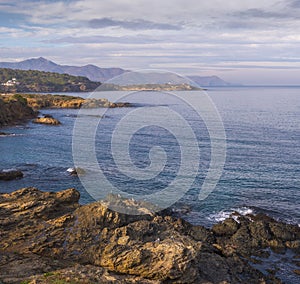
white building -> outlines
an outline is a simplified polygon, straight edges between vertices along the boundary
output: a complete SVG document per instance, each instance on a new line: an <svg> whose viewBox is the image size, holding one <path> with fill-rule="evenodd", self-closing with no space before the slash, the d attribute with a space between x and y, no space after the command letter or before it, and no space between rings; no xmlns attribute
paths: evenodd
<svg viewBox="0 0 300 284"><path fill-rule="evenodd" d="M10 86L19 85L20 84L17 80L16 78L12 78L12 79L7 81L7 82L1 84L1 85L6 86Z"/></svg>

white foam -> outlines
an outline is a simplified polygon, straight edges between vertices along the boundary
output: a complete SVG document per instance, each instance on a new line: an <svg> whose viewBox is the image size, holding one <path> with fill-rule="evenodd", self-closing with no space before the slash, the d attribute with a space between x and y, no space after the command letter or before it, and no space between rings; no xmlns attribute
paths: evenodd
<svg viewBox="0 0 300 284"><path fill-rule="evenodd" d="M207 218L212 221L221 222L228 218L232 218L236 221L238 221L238 216L234 215L235 212L239 213L239 214L244 216L249 214L253 214L253 210L249 208L245 207L240 207L242 208L233 208L229 210L223 210L219 212L212 214Z"/></svg>
<svg viewBox="0 0 300 284"><path fill-rule="evenodd" d="M3 169L2 172L7 173L18 170L14 168L9 168L11 169Z"/></svg>

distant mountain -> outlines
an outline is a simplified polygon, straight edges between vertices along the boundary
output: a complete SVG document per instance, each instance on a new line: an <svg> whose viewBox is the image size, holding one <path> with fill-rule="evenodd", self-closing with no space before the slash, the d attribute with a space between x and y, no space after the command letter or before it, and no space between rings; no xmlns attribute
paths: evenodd
<svg viewBox="0 0 300 284"><path fill-rule="evenodd" d="M78 66L60 65L53 62L42 57L24 60L20 62L0 62L0 68L7 68L25 70L34 70L50 72L54 72L62 74L67 74L75 76L82 76L86 77L92 81L100 82L104 82L114 77L122 74L129 71L121 68L101 68L97 66L91 64L83 66ZM137 82L143 83L158 84L163 84L171 82L182 83L178 78L178 76L172 73L166 73L166 74L153 72L147 75L147 82L144 82L145 75L138 75ZM227 86L231 85L220 78L216 76L189 76L187 77L196 83L201 87L222 86ZM136 84L136 82L128 82L128 84Z"/></svg>
<svg viewBox="0 0 300 284"><path fill-rule="evenodd" d="M199 85L199 87L210 87L217 86L219 87L224 86L228 86L233 85L223 80L217 76L188 76L189 80L190 79Z"/></svg>
<svg viewBox="0 0 300 284"><path fill-rule="evenodd" d="M55 63L42 57L36 58L29 59L19 62L0 62L0 68L5 68L25 70L35 70L49 72L53 72L63 74L67 74L75 76L82 76L86 77L92 81L103 82L118 75L123 74L126 70L119 68L101 68L94 65L77 66L61 65Z"/></svg>

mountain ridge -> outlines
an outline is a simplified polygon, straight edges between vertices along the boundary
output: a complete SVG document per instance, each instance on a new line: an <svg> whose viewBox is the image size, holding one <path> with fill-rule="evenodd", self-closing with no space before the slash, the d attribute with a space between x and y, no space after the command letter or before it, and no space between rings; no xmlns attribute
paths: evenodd
<svg viewBox="0 0 300 284"><path fill-rule="evenodd" d="M102 68L92 64L88 64L83 66L60 65L43 57L38 58L32 58L17 62L0 62L0 68L5 68L25 70L35 70L49 72L54 72L62 74L67 74L75 76L82 76L86 77L92 81L104 82L114 77L131 71L116 67L108 68ZM198 84L201 87L224 86L229 86L233 84L231 84L223 80L217 76L202 76L192 75L186 77ZM168 83L168 78L166 78L165 83Z"/></svg>

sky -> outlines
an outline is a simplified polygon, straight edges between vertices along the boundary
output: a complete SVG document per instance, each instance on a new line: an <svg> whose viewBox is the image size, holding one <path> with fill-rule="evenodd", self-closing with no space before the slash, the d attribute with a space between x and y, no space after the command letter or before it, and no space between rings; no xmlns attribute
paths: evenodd
<svg viewBox="0 0 300 284"><path fill-rule="evenodd" d="M208 1L194 0L71 0L64 1L8 0L0 0L0 61L13 62L41 56L60 64L77 65L95 64L100 67L119 67L132 70L141 69L161 69L185 75L216 75L229 82L250 85L300 85L300 0L229 0L225 1L213 0Z"/></svg>

